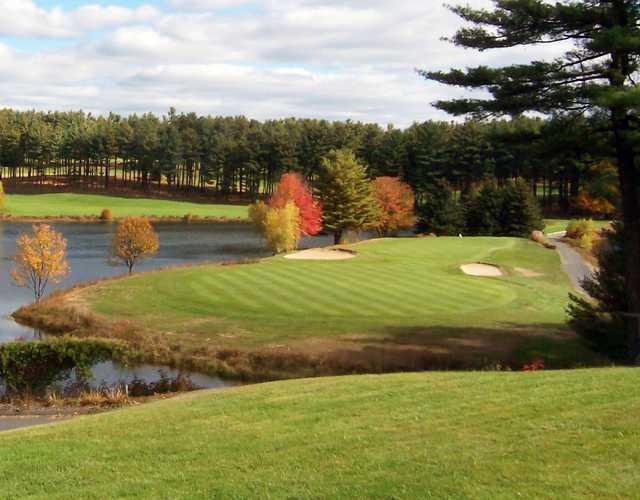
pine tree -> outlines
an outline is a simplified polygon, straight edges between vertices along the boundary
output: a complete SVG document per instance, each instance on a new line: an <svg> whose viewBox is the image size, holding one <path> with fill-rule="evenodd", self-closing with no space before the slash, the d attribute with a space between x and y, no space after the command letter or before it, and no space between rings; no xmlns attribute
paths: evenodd
<svg viewBox="0 0 640 500"><path fill-rule="evenodd" d="M317 189L318 195L323 207L323 226L334 233L334 240L336 244L340 243L344 232L348 230L358 231L366 228L375 222L375 204L365 167L359 163L351 150L342 149L331 151L323 160L323 167L320 173Z"/></svg>
<svg viewBox="0 0 640 500"><path fill-rule="evenodd" d="M637 140L640 127L637 111L640 106L640 93L636 82L640 59L640 3L636 0L596 0L547 2L543 0L494 0L495 9L475 9L468 6L452 7L453 12L472 25L458 31L451 40L457 45L482 51L510 47L573 42L573 47L561 57L548 61L537 61L498 68L482 66L461 70L421 72L427 78L444 84L487 90L490 98L458 99L437 102L436 106L455 115L471 114L480 117L521 114L527 111L535 111L547 114L604 114L607 118L610 137L615 150L622 198L626 251L625 286L630 312L640 321L640 194L640 171L637 166L638 156ZM640 362L640 328L630 325L635 332L629 348L630 359Z"/></svg>

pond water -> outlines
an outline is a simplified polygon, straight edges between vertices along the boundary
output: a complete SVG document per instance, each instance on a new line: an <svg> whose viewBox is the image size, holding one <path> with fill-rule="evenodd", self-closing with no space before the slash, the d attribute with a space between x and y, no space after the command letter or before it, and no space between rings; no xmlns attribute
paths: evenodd
<svg viewBox="0 0 640 500"><path fill-rule="evenodd" d="M137 266L135 270L140 271L191 263L232 261L262 257L270 255L263 247L260 235L249 224L235 223L202 224L162 223L154 225L160 240L160 249L157 256ZM104 277L124 274L127 269L109 264L106 258L115 224L88 223L60 223L52 225L67 239L70 274L66 280L52 288L67 288L77 283L89 281ZM30 230L30 224L0 222L0 343L20 339L30 340L40 335L32 329L17 324L9 316L21 306L33 302L33 297L30 291L15 286L10 279L11 256L15 254L15 242L19 234ZM149 366L125 368L106 363L94 368L94 375L97 381L104 381L108 383L121 381L125 382L136 377L146 380L156 379L160 368L170 374L174 373L167 367ZM225 384L219 378L200 375L192 375L194 382L201 387L218 387ZM327 235L304 239L301 243L301 248L324 246L332 244L332 238Z"/></svg>

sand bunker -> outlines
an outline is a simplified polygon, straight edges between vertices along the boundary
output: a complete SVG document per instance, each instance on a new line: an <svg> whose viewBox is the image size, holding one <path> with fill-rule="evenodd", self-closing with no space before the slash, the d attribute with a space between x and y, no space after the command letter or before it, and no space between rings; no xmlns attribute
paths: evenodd
<svg viewBox="0 0 640 500"><path fill-rule="evenodd" d="M471 264L466 264L459 267L465 274L473 276L486 277L496 277L503 276L502 271L497 267L492 265L476 263Z"/></svg>
<svg viewBox="0 0 640 500"><path fill-rule="evenodd" d="M332 248L317 248L313 249L309 249L286 255L285 256L286 259L297 260L320 260L324 261L343 260L351 259L355 257L356 253L348 250Z"/></svg>

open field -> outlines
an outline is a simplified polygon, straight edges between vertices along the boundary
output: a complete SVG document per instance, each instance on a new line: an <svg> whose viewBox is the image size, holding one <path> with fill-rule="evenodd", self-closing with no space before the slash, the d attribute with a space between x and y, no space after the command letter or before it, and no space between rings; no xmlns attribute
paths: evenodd
<svg viewBox="0 0 640 500"><path fill-rule="evenodd" d="M565 306L568 300L569 282L561 270L558 254L526 240L513 238L408 238L379 240L350 246L359 253L355 259L328 262L271 258L258 263L230 266L201 266L143 274L78 290L63 299L63 303L114 321L126 320L125 336L133 330L152 332L160 336L140 344L170 343L169 351L187 357L206 357L220 349L271 350L338 357L355 363L361 358L369 364L363 371L383 371L437 367L475 367L504 362L516 367L541 356L549 366L564 367L595 363L596 359L565 326ZM483 262L500 266L505 276L495 278L467 276L458 268L462 263ZM45 308L40 316L48 319L55 315ZM95 335L100 329L91 327L88 334ZM63 311L62 318L75 315Z"/></svg>
<svg viewBox="0 0 640 500"><path fill-rule="evenodd" d="M0 489L7 498L67 498L71 490L75 498L339 498L635 498L640 487L640 435L637 416L640 411L640 371L632 369L597 369L532 373L440 373L342 377L261 384L217 392L202 393L46 426L0 434Z"/></svg>
<svg viewBox="0 0 640 500"><path fill-rule="evenodd" d="M571 221L571 219L545 219L546 226L544 231L548 234L565 231L568 225ZM611 221L604 221L594 220L593 222L595 230L599 230L609 226Z"/></svg>
<svg viewBox="0 0 640 500"><path fill-rule="evenodd" d="M203 204L164 200L135 198L127 198L97 195L67 194L24 195L6 195L6 211L13 217L98 217L104 208L111 209L114 217L138 216L157 217L181 217L189 213L197 217L236 218L246 219L248 215L248 210L247 206Z"/></svg>

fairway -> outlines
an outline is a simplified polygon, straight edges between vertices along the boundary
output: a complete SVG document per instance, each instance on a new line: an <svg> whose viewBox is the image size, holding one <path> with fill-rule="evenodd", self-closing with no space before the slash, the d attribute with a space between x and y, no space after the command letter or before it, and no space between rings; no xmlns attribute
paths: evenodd
<svg viewBox="0 0 640 500"><path fill-rule="evenodd" d="M485 357L492 359L513 356L525 360L537 355L562 365L590 360L590 355L566 329L564 308L568 300L569 282L561 271L558 254L526 240L513 238L407 238L380 240L353 245L358 254L356 258L344 261L298 261L277 257L250 264L230 266L203 266L144 274L127 279L105 282L74 294L74 302L83 304L91 310L114 320L128 320L142 328L165 333L172 342L195 349L205 346L257 348L287 345L306 352L344 347L363 349L376 343L422 349L444 356ZM505 274L499 278L483 278L464 275L458 266L471 262L484 262L500 266ZM541 275L533 278L523 276L514 268L525 268Z"/></svg>
<svg viewBox="0 0 640 500"><path fill-rule="evenodd" d="M115 217L139 216L154 217L182 217L187 214L200 217L229 218L236 218L247 219L249 209L245 206L233 205L202 204L165 200L116 197L99 195L65 194L21 195L6 195L6 212L13 217L99 217L103 209L110 209Z"/></svg>
<svg viewBox="0 0 640 500"><path fill-rule="evenodd" d="M343 377L271 383L192 395L47 426L0 434L0 490L5 497L68 498L71 490L75 498L372 498L635 498L640 487L640 437L637 419L640 408L640 371L632 369L598 369L533 373L444 373Z"/></svg>

